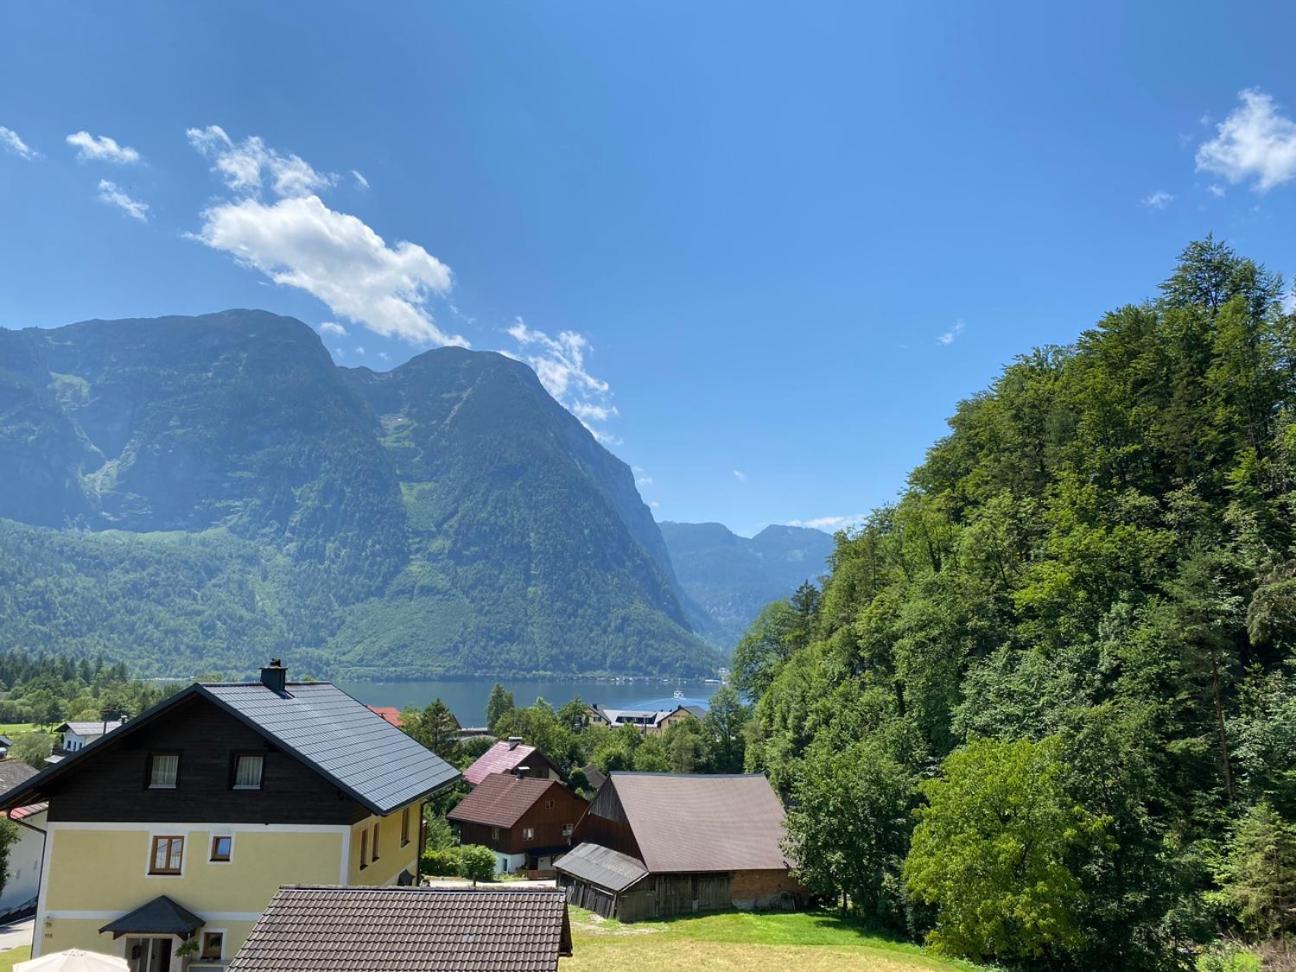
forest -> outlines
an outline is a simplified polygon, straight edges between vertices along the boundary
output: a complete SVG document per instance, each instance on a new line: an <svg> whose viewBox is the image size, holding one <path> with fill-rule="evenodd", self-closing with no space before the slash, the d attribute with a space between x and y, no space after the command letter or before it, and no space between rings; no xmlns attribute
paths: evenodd
<svg viewBox="0 0 1296 972"><path fill-rule="evenodd" d="M734 683L755 706L746 730L746 770L767 772L789 804L789 846L811 888L864 920L927 942L942 952L1015 969L1241 969L1284 960L1296 897L1296 540L1296 320L1279 277L1209 237L1188 246L1153 300L1112 310L1071 346L1038 348L1009 364L989 389L963 402L895 504L876 511L860 529L838 535L826 576L765 609L734 653Z"/></svg>

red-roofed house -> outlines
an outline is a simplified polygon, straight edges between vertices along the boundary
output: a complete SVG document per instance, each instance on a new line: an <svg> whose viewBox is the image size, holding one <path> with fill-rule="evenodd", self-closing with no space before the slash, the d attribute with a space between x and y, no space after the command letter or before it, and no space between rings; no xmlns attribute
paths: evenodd
<svg viewBox="0 0 1296 972"><path fill-rule="evenodd" d="M387 706L366 706L373 712L378 715L391 725L397 728L402 728L403 724L401 716L400 710L395 707Z"/></svg>
<svg viewBox="0 0 1296 972"><path fill-rule="evenodd" d="M557 781L504 774L489 774L447 816L458 825L462 844L483 844L495 851L497 873L510 873L520 870L535 872L552 872L554 858L570 850L574 826L584 813L589 803Z"/></svg>
<svg viewBox="0 0 1296 972"><path fill-rule="evenodd" d="M562 777L557 765L534 746L524 745L518 736L496 743L463 772L463 777L471 786L478 786L489 774L504 773L560 781ZM525 773L520 772L525 767Z"/></svg>

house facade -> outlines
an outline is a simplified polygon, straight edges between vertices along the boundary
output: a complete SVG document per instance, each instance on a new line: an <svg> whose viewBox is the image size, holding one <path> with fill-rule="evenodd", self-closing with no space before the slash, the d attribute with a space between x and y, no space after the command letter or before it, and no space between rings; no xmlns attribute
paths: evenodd
<svg viewBox="0 0 1296 972"><path fill-rule="evenodd" d="M17 825L17 837L8 847L6 879L0 893L0 917L28 908L36 900L44 848L44 821L47 808L43 803L17 808L4 815ZM37 771L22 761L5 758L0 760L0 793L7 791L36 775Z"/></svg>
<svg viewBox="0 0 1296 972"><path fill-rule="evenodd" d="M529 872L552 876L554 859L570 850L575 826L586 810L588 802L557 781L507 774L490 774L447 815L458 827L461 843L487 845L496 855L496 873Z"/></svg>
<svg viewBox="0 0 1296 972"><path fill-rule="evenodd" d="M790 864L781 847L785 834L783 808L764 775L725 775L611 772L575 828L573 850L554 862L559 882L573 903L624 922L731 908L762 910L795 907L805 898L805 891L792 876Z"/></svg>
<svg viewBox="0 0 1296 972"><path fill-rule="evenodd" d="M0 809L11 810L39 800L48 803L33 956L75 947L125 956L134 972L153 972L222 967L231 959L279 887L288 884L383 885L411 882L417 874L422 800L459 777L455 769L329 683L287 683L282 667L270 666L257 684L193 685L0 797Z"/></svg>
<svg viewBox="0 0 1296 972"><path fill-rule="evenodd" d="M58 755L64 756L78 751L123 725L121 720L97 720L93 721L77 721L64 723L55 730L59 737L59 741L54 751Z"/></svg>
<svg viewBox="0 0 1296 972"><path fill-rule="evenodd" d="M611 708L596 704L588 709L586 716L589 725L605 728L615 728L626 725L631 726L646 734L653 734L663 732L673 723L693 718L701 718L706 712L696 707L678 705L664 709L625 709Z"/></svg>

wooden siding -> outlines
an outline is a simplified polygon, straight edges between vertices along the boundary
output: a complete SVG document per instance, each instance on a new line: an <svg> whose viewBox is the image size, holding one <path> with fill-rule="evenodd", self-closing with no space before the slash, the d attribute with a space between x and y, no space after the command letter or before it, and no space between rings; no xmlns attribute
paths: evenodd
<svg viewBox="0 0 1296 972"><path fill-rule="evenodd" d="M368 812L293 756L276 749L259 734L206 700L194 698L163 714L137 732L108 736L101 748L50 788L50 821L139 822L179 822L212 821L240 823L352 824ZM237 753L264 755L262 790L232 790L232 759ZM180 754L178 780L175 789L150 789L146 786L150 752Z"/></svg>
<svg viewBox="0 0 1296 972"><path fill-rule="evenodd" d="M531 850L574 846L573 839L561 833L564 825L575 825L586 809L586 801L559 784L551 787L522 816L512 828L498 828L499 838L493 836L493 828L488 825L466 822L458 822L461 844L482 844L501 853L518 854ZM527 827L534 829L534 837L526 840L524 833ZM544 807L547 801L553 801L553 808Z"/></svg>
<svg viewBox="0 0 1296 972"><path fill-rule="evenodd" d="M604 846L642 861L642 854L615 790L609 779L600 787L588 809L577 824L573 840L573 845L588 841Z"/></svg>

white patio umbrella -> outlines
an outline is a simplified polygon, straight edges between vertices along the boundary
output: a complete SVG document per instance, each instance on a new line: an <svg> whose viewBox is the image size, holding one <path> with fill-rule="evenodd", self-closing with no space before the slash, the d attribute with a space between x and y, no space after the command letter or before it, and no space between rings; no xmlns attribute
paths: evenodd
<svg viewBox="0 0 1296 972"><path fill-rule="evenodd" d="M14 966L14 972L128 972L129 966L123 958L77 949L71 949L42 956L38 958L19 963Z"/></svg>

